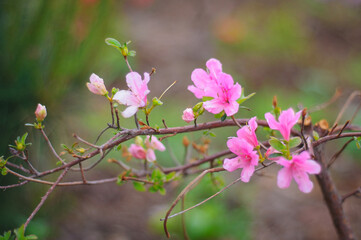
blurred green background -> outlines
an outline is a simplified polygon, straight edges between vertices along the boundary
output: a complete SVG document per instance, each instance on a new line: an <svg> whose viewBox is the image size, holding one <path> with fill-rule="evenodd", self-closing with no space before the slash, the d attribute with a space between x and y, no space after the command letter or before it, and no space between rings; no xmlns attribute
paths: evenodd
<svg viewBox="0 0 361 240"><path fill-rule="evenodd" d="M277 95L281 108L311 108L330 99L338 87L345 93L338 101L325 110L311 114L314 122L327 117L331 125L346 97L361 86L361 3L356 0L341 1L293 0L258 1L234 0L216 1L104 0L15 1L3 0L0 4L0 103L1 155L9 156L7 145L24 132L29 132L33 164L42 170L53 167L55 162L37 131L24 127L25 122L34 122L34 113L37 103L45 104L48 111L46 130L56 149L61 152L60 143L73 144L72 132L92 142L110 119L107 100L89 93L85 85L91 73L95 73L104 79L108 90L112 87L125 88L125 76L127 69L119 53L104 43L104 38L113 37L123 42L131 40L130 48L137 51L137 56L130 60L134 70L141 73L151 71L152 66L157 69L150 82L150 97L158 96L173 82L178 81L163 97L165 105L151 113L151 124L162 126L161 120L166 119L168 126L185 125L180 116L183 110L194 105L198 100L185 88L191 84L190 75L194 68L204 68L207 60L213 56L223 62L223 69L242 85L246 94L257 92L256 96L244 104L253 111L239 111L237 118L256 116L262 120L265 112L270 111L273 96ZM233 187L221 196L186 214L188 233L192 239L290 239L296 236L303 238L334 239L335 234L318 188L310 195L299 194L295 186L283 192L276 188L275 169L271 169L265 177L254 177L254 182ZM162 225L159 221L180 189L176 186L169 186L167 196L135 192L130 184L121 187L112 185L59 188L50 198L29 226L29 231L43 239L163 239ZM23 223L46 191L48 187L31 184L19 188L0 192L0 232L17 227ZM340 186L346 186L345 192L360 183L360 161L355 146L350 146L344 163L337 166L333 173ZM211 179L207 177L187 198L186 205L191 206L217 191L217 187L210 184ZM234 136L236 127L213 131L218 137L212 138L209 154L225 149L227 136ZM99 169L88 173L91 179L117 175L120 171L105 161ZM167 147L181 160L184 154L181 135L167 141ZM360 203L352 201L346 208L355 227L361 223L360 216L355 213L361 208ZM169 222L176 239L183 239L179 217ZM168 151L156 155L165 166L174 165ZM0 177L0 185L12 184L18 180L9 176ZM237 177L238 173L232 174L216 174L228 182ZM358 103L354 101L343 120L352 115ZM188 137L193 141L200 141L203 133L193 133ZM121 126L133 127L133 120L121 119ZM215 119L207 113L199 122ZM122 160L120 153L114 152L111 156ZM353 122L361 125L361 119L358 115ZM320 221L325 223L321 226L313 227ZM74 179L78 177L74 172L69 178ZM101 141L112 135L110 131Z"/></svg>

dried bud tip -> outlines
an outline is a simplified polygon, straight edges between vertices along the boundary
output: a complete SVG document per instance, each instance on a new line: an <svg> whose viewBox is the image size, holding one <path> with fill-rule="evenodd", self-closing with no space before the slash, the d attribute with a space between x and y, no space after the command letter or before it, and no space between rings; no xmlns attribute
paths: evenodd
<svg viewBox="0 0 361 240"><path fill-rule="evenodd" d="M307 108L304 108L302 111L302 117L305 117L307 114Z"/></svg>
<svg viewBox="0 0 361 240"><path fill-rule="evenodd" d="M276 108L278 104L277 100L277 96L275 95L274 95L272 104L274 108Z"/></svg>
<svg viewBox="0 0 361 240"><path fill-rule="evenodd" d="M190 143L189 139L185 136L183 138L183 145L186 147L188 147Z"/></svg>
<svg viewBox="0 0 361 240"><path fill-rule="evenodd" d="M323 119L321 120L317 123L316 122L316 126L318 126L322 129L324 130L328 130L329 126L328 122L326 121L328 120Z"/></svg>

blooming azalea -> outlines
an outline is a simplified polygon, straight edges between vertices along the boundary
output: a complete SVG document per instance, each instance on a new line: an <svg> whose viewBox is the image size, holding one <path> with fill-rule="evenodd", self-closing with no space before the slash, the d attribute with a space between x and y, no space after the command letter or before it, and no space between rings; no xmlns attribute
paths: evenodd
<svg viewBox="0 0 361 240"><path fill-rule="evenodd" d="M308 174L316 174L320 173L321 169L320 165L315 161L311 159L310 155L307 151L303 151L300 155L293 155L291 161L281 157L276 162L284 167L278 173L277 181L278 187L283 188L287 188L290 184L293 177L298 185L300 191L307 193L311 192L313 185L312 181L309 178Z"/></svg>
<svg viewBox="0 0 361 240"><path fill-rule="evenodd" d="M256 121L256 117L252 117L248 122L248 125L243 127L237 131L237 134L238 138L243 139L254 147L258 146L259 145L258 142L257 137L255 133L256 129L257 129L258 125Z"/></svg>
<svg viewBox="0 0 361 240"><path fill-rule="evenodd" d="M182 118L185 122L190 123L188 122L194 121L195 117L193 111L193 109L192 108L188 108L184 110L183 113Z"/></svg>
<svg viewBox="0 0 361 240"><path fill-rule="evenodd" d="M134 157L138 159L146 159L146 151L142 146L135 144L131 144L128 150L130 154Z"/></svg>
<svg viewBox="0 0 361 240"><path fill-rule="evenodd" d="M238 83L234 84L233 78L228 74L222 72L222 65L217 59L211 59L207 61L206 65L209 71L209 74L202 69L195 69L192 74L191 78L195 85L188 86L188 90L195 94L197 98L210 97L214 98L203 103L203 105L206 110L214 114L217 114L223 111L228 115L226 116L231 116L238 112L239 106L237 101L241 96L241 87Z"/></svg>
<svg viewBox="0 0 361 240"><path fill-rule="evenodd" d="M274 130L279 130L282 135L287 142L290 138L291 128L295 125L300 117L302 111L300 111L295 114L293 109L289 108L288 110L284 111L282 111L279 117L279 121L276 121L274 116L270 113L269 112L265 114L265 117L267 121L270 128Z"/></svg>
<svg viewBox="0 0 361 240"><path fill-rule="evenodd" d="M37 106L35 113L36 118L38 122L42 122L45 118L47 115L47 111L45 106L40 104L40 102Z"/></svg>
<svg viewBox="0 0 361 240"><path fill-rule="evenodd" d="M121 104L128 106L122 113L122 117L128 118L132 116L137 112L139 107L145 107L147 103L147 94L150 92L147 85L150 79L149 73L144 73L144 80L142 80L140 75L135 72L131 72L126 75L126 81L128 86L130 90L121 90L116 93L113 98L115 100Z"/></svg>
<svg viewBox="0 0 361 240"><path fill-rule="evenodd" d="M145 145L147 149L146 156L146 158L147 160L152 162L156 160L156 156L155 155L154 150L165 151L165 147L155 136L149 137L151 136L147 136L145 140Z"/></svg>
<svg viewBox="0 0 361 240"><path fill-rule="evenodd" d="M241 180L248 183L255 170L255 166L258 166L259 157L256 151L253 151L253 146L245 140L234 137L227 140L227 145L230 150L237 155L235 158L228 159L227 157L224 161L223 166L227 171L231 172L239 168L243 168L241 175Z"/></svg>
<svg viewBox="0 0 361 240"><path fill-rule="evenodd" d="M105 87L103 79L101 78L97 75L93 73L90 77L90 84L89 82L86 84L89 90L90 91L95 94L100 95L106 95L108 92Z"/></svg>

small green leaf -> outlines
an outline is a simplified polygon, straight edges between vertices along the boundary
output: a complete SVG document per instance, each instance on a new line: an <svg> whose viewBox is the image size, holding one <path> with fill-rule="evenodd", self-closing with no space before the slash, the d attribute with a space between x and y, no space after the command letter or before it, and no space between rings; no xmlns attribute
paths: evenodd
<svg viewBox="0 0 361 240"><path fill-rule="evenodd" d="M203 102L208 101L213 99L213 97L203 97L202 100Z"/></svg>
<svg viewBox="0 0 361 240"><path fill-rule="evenodd" d="M275 138L271 138L269 141L269 143L272 147L278 151L282 152L282 151L286 149L286 147L279 139Z"/></svg>
<svg viewBox="0 0 361 240"><path fill-rule="evenodd" d="M158 187L154 186L150 186L152 187L149 187L148 191L152 193L154 193L158 191Z"/></svg>
<svg viewBox="0 0 361 240"><path fill-rule="evenodd" d="M152 100L153 106L159 106L163 105L163 102L156 97L155 96Z"/></svg>
<svg viewBox="0 0 361 240"><path fill-rule="evenodd" d="M273 153L269 155L268 158L269 159L283 156L283 154L281 153Z"/></svg>
<svg viewBox="0 0 361 240"><path fill-rule="evenodd" d="M203 105L203 102L201 102L197 103L193 108L193 111L194 113L198 111Z"/></svg>
<svg viewBox="0 0 361 240"><path fill-rule="evenodd" d="M164 187L160 187L158 190L161 195L165 195L166 193L166 191Z"/></svg>
<svg viewBox="0 0 361 240"><path fill-rule="evenodd" d="M27 131L22 137L21 140L21 142L25 144L26 139L28 135Z"/></svg>
<svg viewBox="0 0 361 240"><path fill-rule="evenodd" d="M112 38L106 38L105 41L106 44L117 48L121 48L122 47L120 43L116 39Z"/></svg>
<svg viewBox="0 0 361 240"><path fill-rule="evenodd" d="M9 240L11 235L11 231L6 231L8 232L4 232L3 236L0 236L0 240Z"/></svg>
<svg viewBox="0 0 361 240"><path fill-rule="evenodd" d="M3 176L7 175L8 171L7 172L7 168L3 168L1 169L1 173Z"/></svg>
<svg viewBox="0 0 361 240"><path fill-rule="evenodd" d="M316 139L316 142L319 138L319 134L315 131L313 131L313 137L315 141Z"/></svg>
<svg viewBox="0 0 361 240"><path fill-rule="evenodd" d="M37 236L32 234L33 235L28 235L26 236L26 240L36 240L39 238Z"/></svg>
<svg viewBox="0 0 361 240"><path fill-rule="evenodd" d="M140 182L133 181L133 187L138 191L142 192L146 191L146 189L144 185L144 183Z"/></svg>
<svg viewBox="0 0 361 240"><path fill-rule="evenodd" d="M214 115L215 118L223 118L221 117L225 114L223 110L222 112L219 113Z"/></svg>
<svg viewBox="0 0 361 240"><path fill-rule="evenodd" d="M176 173L177 172L172 172L166 175L166 181L170 181L171 180L175 177Z"/></svg>
<svg viewBox="0 0 361 240"><path fill-rule="evenodd" d="M134 57L135 55L136 57L136 51L132 50L128 52L128 56Z"/></svg>
<svg viewBox="0 0 361 240"><path fill-rule="evenodd" d="M225 113L221 118L221 120L222 122L226 120L227 116Z"/></svg>
<svg viewBox="0 0 361 240"><path fill-rule="evenodd" d="M33 127L37 124L26 123L25 126L28 126Z"/></svg>
<svg viewBox="0 0 361 240"><path fill-rule="evenodd" d="M236 101L240 104L241 104L255 95L257 93L252 93L245 97L243 95L243 91L242 94L241 98Z"/></svg>
<svg viewBox="0 0 361 240"><path fill-rule="evenodd" d="M300 145L302 141L300 137L294 137L290 139L289 142L289 148L293 148L298 146Z"/></svg>
<svg viewBox="0 0 361 240"><path fill-rule="evenodd" d="M122 145L120 144L116 147L116 151L120 151L122 147Z"/></svg>

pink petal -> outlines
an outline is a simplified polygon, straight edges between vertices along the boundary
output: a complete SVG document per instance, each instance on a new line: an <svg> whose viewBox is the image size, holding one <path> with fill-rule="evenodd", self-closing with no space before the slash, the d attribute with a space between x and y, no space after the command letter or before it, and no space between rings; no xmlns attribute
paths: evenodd
<svg viewBox="0 0 361 240"><path fill-rule="evenodd" d="M302 167L303 170L308 173L313 174L319 174L321 171L321 167L316 161L312 160L307 160Z"/></svg>
<svg viewBox="0 0 361 240"><path fill-rule="evenodd" d="M138 108L137 106L130 106L128 107L121 113L124 118L128 118L132 116L137 112Z"/></svg>
<svg viewBox="0 0 361 240"><path fill-rule="evenodd" d="M203 105L204 108L209 112L215 114L217 114L224 110L224 103L222 102L218 99L212 99L212 100L204 102Z"/></svg>
<svg viewBox="0 0 361 240"><path fill-rule="evenodd" d="M232 116L237 113L239 109L239 105L236 101L232 101L232 102L227 103L229 104L224 104L223 106L224 110L227 115L228 116Z"/></svg>
<svg viewBox="0 0 361 240"><path fill-rule="evenodd" d="M136 72L131 72L126 75L126 81L128 86L131 90L133 92L139 92L140 89L143 83L142 79L140 74Z"/></svg>
<svg viewBox="0 0 361 240"><path fill-rule="evenodd" d="M290 169L285 167L286 168L282 168L278 173L277 180L277 184L279 188L288 188L291 182L292 178L292 173Z"/></svg>
<svg viewBox="0 0 361 240"><path fill-rule="evenodd" d="M193 71L191 75L191 79L197 88L204 89L206 88L210 81L211 81L207 72L202 69L198 68Z"/></svg>
<svg viewBox="0 0 361 240"><path fill-rule="evenodd" d="M237 83L228 91L228 95L229 101L236 101L241 97L242 91L242 87Z"/></svg>
<svg viewBox="0 0 361 240"><path fill-rule="evenodd" d="M248 126L249 125L253 133L254 131L255 133L256 128L257 130L258 125L256 121L257 119L257 117L255 117L251 118L248 122Z"/></svg>
<svg viewBox="0 0 361 240"><path fill-rule="evenodd" d="M279 124L275 119L275 118L272 114L268 112L268 113L265 114L265 117L270 128L274 130L278 130L279 126Z"/></svg>
<svg viewBox="0 0 361 240"><path fill-rule="evenodd" d="M165 147L155 136L152 136L151 143L152 148L160 151L165 151L166 148Z"/></svg>
<svg viewBox="0 0 361 240"><path fill-rule="evenodd" d="M232 89L234 86L234 81L231 75L222 72L218 74L218 78L217 81L219 85L220 86L225 89L228 90ZM240 95L242 93L239 93L239 97ZM238 96L237 100L239 98Z"/></svg>
<svg viewBox="0 0 361 240"><path fill-rule="evenodd" d="M218 74L222 72L222 65L219 60L212 58L207 61L206 65L209 71L211 76L215 79L218 78Z"/></svg>
<svg viewBox="0 0 361 240"><path fill-rule="evenodd" d="M291 167L292 163L292 161L288 160L283 157L278 157L278 161L277 159L276 163L287 168Z"/></svg>
<svg viewBox="0 0 361 240"><path fill-rule="evenodd" d="M90 77L90 83L92 84L96 84L96 83L100 84L104 84L104 82L102 78L101 78L97 75L93 73L92 73Z"/></svg>
<svg viewBox="0 0 361 240"><path fill-rule="evenodd" d="M306 172L299 170L294 170L293 172L293 176L298 185L300 191L305 192L303 193L308 193L312 191L313 185L312 181L310 180L308 175Z"/></svg>
<svg viewBox="0 0 361 240"><path fill-rule="evenodd" d="M148 162L149 161L152 162L156 160L156 156L153 149L148 149L146 154L146 158Z"/></svg>
<svg viewBox="0 0 361 240"><path fill-rule="evenodd" d="M120 103L121 104L129 106L132 105L132 106L136 106L140 105L140 103L139 99L137 99L131 91L124 90L120 90L114 95L113 99Z"/></svg>
<svg viewBox="0 0 361 240"><path fill-rule="evenodd" d="M135 144L131 144L129 148L128 149L129 153L134 157L138 159L145 159L146 157L146 153L144 149L140 146Z"/></svg>
<svg viewBox="0 0 361 240"><path fill-rule="evenodd" d="M204 97L205 95L205 94L204 90L198 88L193 85L189 85L188 88L188 90L192 92L195 96L196 98L200 99Z"/></svg>
<svg viewBox="0 0 361 240"><path fill-rule="evenodd" d="M230 159L226 158L224 161L223 166L223 168L230 172L231 172L241 167L242 165L240 163L241 160L237 157Z"/></svg>
<svg viewBox="0 0 361 240"><path fill-rule="evenodd" d="M253 165L249 165L249 166L244 167L241 173L241 180L244 182L249 182L250 179L253 174L255 169Z"/></svg>
<svg viewBox="0 0 361 240"><path fill-rule="evenodd" d="M227 146L230 150L231 151L236 154L239 155L243 154L242 153L242 151L241 147L242 143L241 139L233 137L231 138L227 141Z"/></svg>

